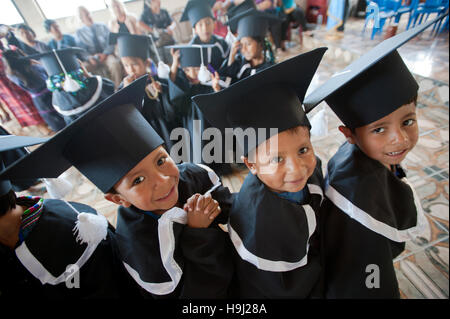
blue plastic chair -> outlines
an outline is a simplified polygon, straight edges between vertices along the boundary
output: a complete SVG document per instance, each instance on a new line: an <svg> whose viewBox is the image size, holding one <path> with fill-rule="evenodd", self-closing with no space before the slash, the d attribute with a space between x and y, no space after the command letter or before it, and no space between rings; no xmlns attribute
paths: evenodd
<svg viewBox="0 0 450 319"><path fill-rule="evenodd" d="M387 19L392 20L396 15L401 6L401 0L366 0L367 4L366 18L362 33L364 34L366 28L369 21L373 19L374 21L374 25L372 31L371 39L373 39L376 34L379 33L381 34ZM378 20L378 26L377 22Z"/></svg>
<svg viewBox="0 0 450 319"><path fill-rule="evenodd" d="M400 20L402 15L408 13L409 13L409 17L408 22L411 18L411 16L412 14L419 4L419 1L421 0L411 0L410 3L410 5L401 5L399 9L397 11L395 18L395 23L399 23Z"/></svg>
<svg viewBox="0 0 450 319"><path fill-rule="evenodd" d="M435 13L439 15L443 14L449 7L449 0L426 0L425 3L420 3L416 8L408 21L407 30L411 27L415 27L417 23L420 24L423 22L423 18L426 17L424 22L428 19L429 15ZM436 27L436 23L433 27L433 33Z"/></svg>

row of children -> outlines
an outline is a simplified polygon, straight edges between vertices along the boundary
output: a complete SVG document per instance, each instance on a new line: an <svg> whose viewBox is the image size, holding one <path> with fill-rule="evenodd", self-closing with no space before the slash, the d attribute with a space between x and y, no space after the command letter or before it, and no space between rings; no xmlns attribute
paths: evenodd
<svg viewBox="0 0 450 319"><path fill-rule="evenodd" d="M319 48L268 68L217 92L193 96L193 101L211 125L224 132L228 128L253 128L260 135L257 143L239 144L250 172L238 194L231 194L212 170L206 166L189 163L176 165L164 147L164 141L141 113L147 77L140 78L94 107L40 147L1 172L2 215L0 219L1 243L6 246L7 268L1 272L2 294L13 293L18 279L28 278L28 283L20 282L24 288L33 283L43 295L57 291L62 297L68 291L64 285L67 264L81 270L79 296L137 296L137 290L147 297L196 298L399 298L399 289L392 260L404 250L406 241L419 234L427 226L422 210L400 164L417 142L418 132L416 109L418 86L396 49L436 21L431 21L384 41L305 98L305 94L326 50ZM58 176L73 165L98 187L108 200L119 205L117 226L114 231L103 217L84 205L54 200L16 198L9 181ZM311 127L306 114L324 99L345 125L338 128L348 139L328 163L327 179L323 180L320 160L315 155L309 132ZM19 137L2 138L2 151L26 145ZM374 265L379 271L371 277ZM43 141L27 141L31 144Z"/></svg>

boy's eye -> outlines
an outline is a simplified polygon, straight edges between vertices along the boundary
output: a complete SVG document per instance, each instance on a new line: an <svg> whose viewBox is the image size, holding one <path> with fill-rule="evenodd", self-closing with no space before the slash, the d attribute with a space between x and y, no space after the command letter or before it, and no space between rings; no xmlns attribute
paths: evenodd
<svg viewBox="0 0 450 319"><path fill-rule="evenodd" d="M304 154L308 152L309 150L309 148L308 147L304 147L299 150L299 154Z"/></svg>
<svg viewBox="0 0 450 319"><path fill-rule="evenodd" d="M272 158L270 162L273 163L279 163L283 161L283 158L278 156L273 158Z"/></svg>
<svg viewBox="0 0 450 319"><path fill-rule="evenodd" d="M377 128L375 129L371 131L376 134L382 133L386 130L385 129L381 127L379 128Z"/></svg>
<svg viewBox="0 0 450 319"><path fill-rule="evenodd" d="M405 121L404 120L403 125L408 126L410 126L414 124L415 122L415 120L413 119L409 119Z"/></svg>
<svg viewBox="0 0 450 319"><path fill-rule="evenodd" d="M144 181L144 177L142 176L137 177L133 182L133 185L137 185L143 182Z"/></svg>
<svg viewBox="0 0 450 319"><path fill-rule="evenodd" d="M166 157L162 157L157 161L157 165L160 166L162 165L166 162L167 158Z"/></svg>

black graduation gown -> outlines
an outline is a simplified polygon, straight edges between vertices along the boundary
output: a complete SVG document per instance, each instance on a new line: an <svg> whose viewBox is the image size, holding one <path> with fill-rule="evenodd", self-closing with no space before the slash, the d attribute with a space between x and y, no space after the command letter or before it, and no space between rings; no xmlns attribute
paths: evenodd
<svg viewBox="0 0 450 319"><path fill-rule="evenodd" d="M166 212L158 219L149 215L133 206L129 208L120 207L118 211L118 219L116 231L118 245L123 262L130 275L142 290L142 294L148 298L225 298L229 296L228 291L233 274L233 270L230 252L231 248L227 234L219 228L218 223L225 223L228 217L228 212L232 202L232 196L227 188L220 186L212 194L213 198L221 204L222 212L209 228L191 228L186 225L186 214L181 208L174 208ZM195 193L203 194L213 187L213 181L219 178L209 168L210 174L206 169L194 164L187 163L178 165L180 173L179 190L179 202L184 204Z"/></svg>
<svg viewBox="0 0 450 319"><path fill-rule="evenodd" d="M328 177L326 183L326 198L321 210L323 224L321 230L325 267L325 286L327 298L399 298L399 288L392 260L405 249L405 241L420 233L427 223L420 207L420 201L415 197L413 189L408 185L405 178L400 179L379 162L368 157L356 146L348 143L343 144L328 163ZM379 276L379 288L373 288ZM375 264L379 271L373 270Z"/></svg>
<svg viewBox="0 0 450 319"><path fill-rule="evenodd" d="M323 180L319 158L318 163L312 176L308 179L307 184L308 195L302 205L290 201L281 197L267 188L256 176L250 173L246 178L232 206L228 227L229 234L234 246L234 259L238 284L239 298L268 298L272 299L309 298L322 298L322 269L319 250L320 246L317 228L317 214L323 197L322 186Z"/></svg>
<svg viewBox="0 0 450 319"><path fill-rule="evenodd" d="M217 46L212 49L210 63L213 68L218 71L224 61L228 57L230 48L227 42L221 37L216 35L212 35L210 41L206 43L202 42L196 34L188 44L207 45L214 44ZM210 60L206 57L203 57L207 60Z"/></svg>
<svg viewBox="0 0 450 319"><path fill-rule="evenodd" d="M55 108L64 118L67 124L69 124L74 121L88 111L94 106L114 93L114 84L111 80L97 76L89 77L86 83L86 87L73 94L63 91L57 91L53 92L52 103Z"/></svg>
<svg viewBox="0 0 450 319"><path fill-rule="evenodd" d="M222 66L219 71L220 76L227 77L231 78L231 84L232 84L247 77L265 69L275 64L271 62L264 62L256 67L252 67L249 61L246 60L241 54L237 54L234 62L228 67L228 59L224 61Z"/></svg>
<svg viewBox="0 0 450 319"><path fill-rule="evenodd" d="M0 244L0 292L2 298L22 298L26 296L34 298L53 299L84 298L117 298L138 296L137 291L132 285L118 257L118 253L114 238L114 229L108 224L107 237L96 246L92 246L94 250L92 254L87 253L88 259L82 265L81 256L88 251L87 244L81 244L77 242L73 230L78 214L63 200L44 200L44 210L36 224L22 243L14 251ZM79 279L79 288L67 288L65 278L66 267L78 261L80 266ZM77 203L69 203L79 212L96 214L95 210L89 206ZM76 284L76 280L70 280L68 284Z"/></svg>
<svg viewBox="0 0 450 319"><path fill-rule="evenodd" d="M168 80L170 100L176 111L177 116L183 128L187 130L189 134L190 146L190 158L185 158L185 162L203 163L209 166L220 175L228 174L232 172L230 164L225 162L231 162L231 160L226 160L225 147L225 136L221 135L222 157L219 163L205 163L202 157L202 149L212 141L203 140L201 136L204 131L212 126L206 119L198 107L191 99L194 95L213 93L212 87L200 84L191 84L183 71L179 68L175 81ZM194 121L198 121L201 127L199 131L195 127ZM200 139L200 143L196 142Z"/></svg>

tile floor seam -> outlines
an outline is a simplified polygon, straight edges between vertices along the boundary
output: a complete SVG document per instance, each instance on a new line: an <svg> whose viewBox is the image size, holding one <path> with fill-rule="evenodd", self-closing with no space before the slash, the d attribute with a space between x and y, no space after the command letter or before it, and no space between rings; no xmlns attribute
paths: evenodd
<svg viewBox="0 0 450 319"><path fill-rule="evenodd" d="M413 251L402 256L396 257L393 261L393 263L399 262L405 259L406 258L416 254L423 251L428 248L433 246L441 242L449 239L449 235L446 235L446 236L442 238L429 243L426 245L419 248L418 250L414 251Z"/></svg>

